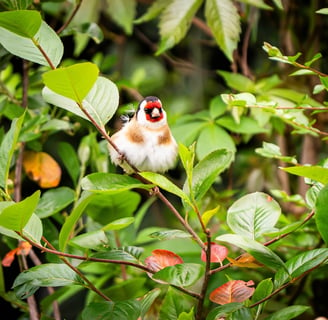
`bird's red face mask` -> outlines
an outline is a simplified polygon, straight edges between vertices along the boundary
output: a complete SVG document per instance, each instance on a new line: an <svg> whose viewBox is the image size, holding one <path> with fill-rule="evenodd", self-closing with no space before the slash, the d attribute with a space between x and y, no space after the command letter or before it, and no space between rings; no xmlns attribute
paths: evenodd
<svg viewBox="0 0 328 320"><path fill-rule="evenodd" d="M163 112L161 104L159 101L148 101L144 108L144 111L146 115L146 119L151 122L157 122L163 119Z"/></svg>

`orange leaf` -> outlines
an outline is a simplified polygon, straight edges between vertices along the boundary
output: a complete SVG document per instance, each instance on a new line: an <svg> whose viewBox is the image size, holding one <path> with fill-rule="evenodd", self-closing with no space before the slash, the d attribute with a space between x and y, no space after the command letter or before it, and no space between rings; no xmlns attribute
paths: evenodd
<svg viewBox="0 0 328 320"><path fill-rule="evenodd" d="M58 186L61 176L61 169L57 162L48 154L44 152L25 151L23 157L23 166L26 173L30 179L34 181L42 188L50 188Z"/></svg>
<svg viewBox="0 0 328 320"><path fill-rule="evenodd" d="M18 248L16 248L8 252L5 256L2 261L2 265L5 267L10 267L15 258L15 256L17 252Z"/></svg>
<svg viewBox="0 0 328 320"><path fill-rule="evenodd" d="M228 249L225 246L219 245L213 242L211 242L211 257L210 262L218 262L222 265L222 261L226 258L228 253ZM201 256L201 260L204 261L206 261L206 254L204 250L202 250ZM206 242L205 244L207 244Z"/></svg>
<svg viewBox="0 0 328 320"><path fill-rule="evenodd" d="M255 283L251 280L247 282L240 280L231 280L211 292L209 298L213 302L222 305L233 302L242 302L246 300L252 296L256 288L251 287Z"/></svg>
<svg viewBox="0 0 328 320"><path fill-rule="evenodd" d="M238 259L235 259L227 257L227 258L232 265L235 266L239 267L256 268L263 267L264 265L259 262L251 255L247 253L243 253Z"/></svg>
<svg viewBox="0 0 328 320"><path fill-rule="evenodd" d="M170 251L161 249L157 249L157 250L152 251L152 256L147 257L145 260L146 265L151 269L156 272L166 267L175 265L183 263L183 261L181 257Z"/></svg>
<svg viewBox="0 0 328 320"><path fill-rule="evenodd" d="M28 255L32 247L27 241L21 241L18 247L12 250L11 250L7 253L2 261L2 265L5 267L10 267L12 263L14 260L16 254L19 255Z"/></svg>

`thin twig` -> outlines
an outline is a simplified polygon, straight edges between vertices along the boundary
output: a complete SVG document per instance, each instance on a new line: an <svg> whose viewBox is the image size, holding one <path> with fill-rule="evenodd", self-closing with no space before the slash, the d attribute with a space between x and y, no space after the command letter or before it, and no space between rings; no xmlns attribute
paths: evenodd
<svg viewBox="0 0 328 320"><path fill-rule="evenodd" d="M210 232L208 229L207 238L207 246L205 251L206 253L206 262L204 278L201 290L200 297L197 307L196 320L201 320L203 311L204 303L205 298L209 280L211 275L210 269L211 263L211 237Z"/></svg>
<svg viewBox="0 0 328 320"><path fill-rule="evenodd" d="M73 11L69 17L61 27L61 28L58 29L56 33L59 35L64 29L66 29L71 22L78 11L81 5L83 0L80 0L75 7Z"/></svg>
<svg viewBox="0 0 328 320"><path fill-rule="evenodd" d="M64 256L64 255L57 254L60 259L70 268L85 281L87 287L93 291L101 297L107 301L111 301L112 300L108 297L97 288L94 285L83 273L69 262ZM51 249L50 250L56 251L55 247L43 237L42 236L43 242L44 240ZM30 240L26 237L23 238L28 241ZM38 245L39 248L45 248L43 247ZM36 245L36 243L33 243L33 245Z"/></svg>

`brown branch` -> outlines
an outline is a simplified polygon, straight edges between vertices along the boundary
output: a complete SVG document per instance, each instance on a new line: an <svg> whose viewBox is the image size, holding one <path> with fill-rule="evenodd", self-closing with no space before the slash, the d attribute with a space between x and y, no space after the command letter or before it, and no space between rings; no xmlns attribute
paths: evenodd
<svg viewBox="0 0 328 320"><path fill-rule="evenodd" d="M111 299L104 294L97 288L96 288L90 280L79 270L68 261L63 254L57 254L58 257L70 268L85 281L87 287L93 291L105 300L107 301L111 301ZM24 236L24 239L28 241L33 245L37 247L42 250L46 249L47 252L51 252L49 250L60 253L56 250L54 246L43 237L42 238L50 248L51 249L45 248L35 243Z"/></svg>
<svg viewBox="0 0 328 320"><path fill-rule="evenodd" d="M205 22L197 17L193 17L192 22L195 26L204 32L204 33L212 38L213 38L213 33L210 28L209 28Z"/></svg>
<svg viewBox="0 0 328 320"><path fill-rule="evenodd" d="M247 29L246 29L242 46L242 54L240 58L240 65L244 76L254 79L254 77L248 65L248 48L252 29L255 22L256 14L256 9L252 7L250 13L250 19L247 25Z"/></svg>
<svg viewBox="0 0 328 320"><path fill-rule="evenodd" d="M79 0L73 11L69 17L61 27L61 28L58 29L56 33L59 35L64 29L66 29L71 22L78 11L81 5L83 0Z"/></svg>
<svg viewBox="0 0 328 320"><path fill-rule="evenodd" d="M32 40L35 45L39 50L49 65L53 70L57 68L55 66L50 59L47 54L40 45L33 37Z"/></svg>
<svg viewBox="0 0 328 320"><path fill-rule="evenodd" d="M206 254L206 262L204 278L201 290L200 297L197 307L196 320L201 320L203 311L204 303L205 298L211 273L210 266L211 268L211 239L210 232L211 231L207 230L207 246L205 250Z"/></svg>

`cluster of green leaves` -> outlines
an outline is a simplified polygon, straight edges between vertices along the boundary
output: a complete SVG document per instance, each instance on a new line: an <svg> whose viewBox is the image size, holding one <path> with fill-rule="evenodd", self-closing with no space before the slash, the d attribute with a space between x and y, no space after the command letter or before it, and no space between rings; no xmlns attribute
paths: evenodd
<svg viewBox="0 0 328 320"><path fill-rule="evenodd" d="M211 100L208 110L182 117L175 123L173 131L180 143L179 154L183 175L181 188L163 175L150 172L138 173L137 178L115 173L109 169L106 143L111 142L105 127L116 112L119 102L119 89L113 82L104 76L99 76L99 66L90 62L63 64L63 44L60 38L34 9L0 12L0 43L11 54L43 66L37 69L35 75L38 88L30 91L34 107L21 111L16 100L15 84L7 82L5 87L15 95L6 94L2 115L11 122L7 133L3 131L0 148L0 187L3 200L0 204L0 231L10 248L15 247L17 240L30 242L35 248L47 253L46 262L19 273L13 285L16 299L2 285L0 295L11 302L31 296L41 287L61 287L41 302L41 312L48 317L52 312L52 303L57 300L63 302L87 288L86 303L78 310L82 318L132 319L145 318L155 309L157 301L161 301L158 319L216 319L223 316L232 319L256 319L261 315L267 319L293 319L309 309L305 306L295 305L286 307L278 311L267 308L266 302L276 296L288 286L319 268L325 268L328 256L328 241L326 204L328 179L326 166L299 166L295 157L283 155L278 146L268 143L255 150L259 155L296 165L283 170L306 178L311 186L304 201L306 208L312 212L301 219L283 214L280 204L267 193L257 192L246 194L221 211L216 196L217 179L234 161L237 149L236 142L227 132L231 132L247 141L256 134L268 133L277 127L275 119L295 128L294 133L309 133L319 135L304 112L304 108L317 107L324 112L324 107L313 100L292 90L278 88L282 81L275 76L254 82L241 75L218 71L230 88L242 92L237 94L224 94ZM42 139L58 131L70 132L75 130L73 121L81 121L91 132L80 141L76 149L70 144L62 141L58 146L58 154L70 180L69 187L65 185L47 190L38 190L15 203L12 199L11 171L15 161L20 161L16 150L20 143L34 150L42 149ZM155 1L138 23L148 21L160 15L161 42L157 54L167 50L182 40L203 1L171 1ZM232 1L217 1L205 0L204 5L207 22L219 46L230 60L239 38L239 17ZM179 211L160 192L156 194L162 202L159 219L173 212L175 219L173 228L162 228L156 222L144 228L147 212L155 198L141 202L141 196L135 189L156 193L155 186L163 190L178 203ZM136 1L108 1L112 18L130 34L135 13ZM302 65L296 62L297 58L283 56L278 48L264 44L269 56L306 70L319 56ZM215 260L215 246L209 245L213 239L225 246L230 263L222 264L225 257ZM307 238L302 237L306 222L312 218L315 211L315 218ZM256 285L241 296L235 292L252 284ZM320 74L321 88L327 90L326 76ZM263 1L251 1L263 9L270 9ZM262 268L249 272L240 271L253 266ZM99 142L96 138L96 130L106 140ZM83 27L89 37L91 25ZM155 250L166 249L161 257ZM31 1L25 1L24 9L31 5ZM286 102L290 108L278 108ZM88 164L94 173L87 174ZM272 1L280 8L281 1ZM4 276L2 272L0 283L4 284ZM300 245L296 248L292 245L296 241ZM92 6L97 6L97 1L92 1ZM230 300L222 299L228 295Z"/></svg>

